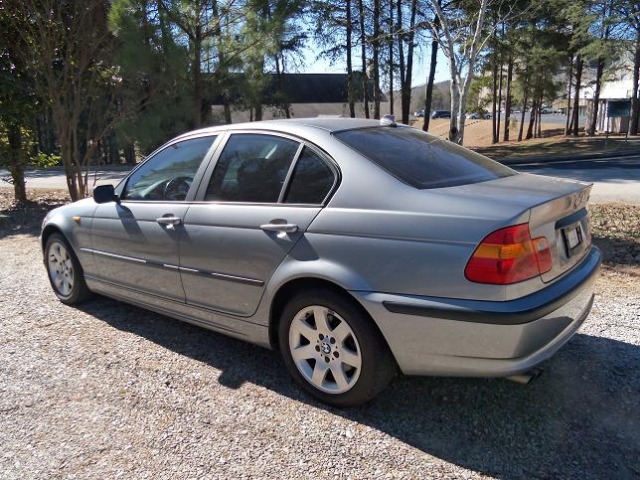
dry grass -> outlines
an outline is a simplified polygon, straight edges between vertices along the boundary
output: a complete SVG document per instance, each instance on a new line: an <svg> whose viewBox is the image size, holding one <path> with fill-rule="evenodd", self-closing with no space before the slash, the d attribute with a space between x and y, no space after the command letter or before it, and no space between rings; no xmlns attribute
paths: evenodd
<svg viewBox="0 0 640 480"><path fill-rule="evenodd" d="M491 158L508 163L512 160L535 157L557 158L562 157L574 158L578 156L588 156L623 152L636 153L640 152L640 138L634 136L627 140L623 135L606 137L601 135L594 137L583 136L575 137L564 137L563 125L556 123L542 123L542 137L518 142L514 140L492 144L492 120L466 120L465 129L464 146L470 148ZM444 119L430 120L430 128L428 132L445 139L449 129L449 119ZM413 122L413 127L422 128L423 120ZM518 127L511 130L511 138L517 138Z"/></svg>
<svg viewBox="0 0 640 480"><path fill-rule="evenodd" d="M464 146L470 148L487 147L492 145L492 120L486 120L482 119L474 120L469 119L465 121ZM431 119L429 126L429 133L446 139L449 129L450 119ZM559 134L562 126L561 124L542 123L542 132L544 137L548 137ZM527 143L535 143L549 141L549 138L541 138L527 141ZM419 120L412 123L415 128L422 128L423 120ZM511 130L511 137L517 137L519 127ZM504 144L516 144L515 140ZM501 125L501 136L504 127Z"/></svg>
<svg viewBox="0 0 640 480"><path fill-rule="evenodd" d="M17 207L14 200L13 190L8 188L0 188L0 236L4 236L8 234L23 233L38 233L42 221L47 212L54 208L69 202L70 199L67 190L29 189L28 192L29 202L25 205Z"/></svg>
<svg viewBox="0 0 640 480"><path fill-rule="evenodd" d="M605 267L634 274L640 276L640 205L611 204L590 205L590 213L594 243L603 250Z"/></svg>

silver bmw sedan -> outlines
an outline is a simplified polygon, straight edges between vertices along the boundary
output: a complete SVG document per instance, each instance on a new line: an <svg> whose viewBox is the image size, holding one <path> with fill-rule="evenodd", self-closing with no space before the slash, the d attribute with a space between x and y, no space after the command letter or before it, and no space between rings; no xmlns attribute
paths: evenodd
<svg viewBox="0 0 640 480"><path fill-rule="evenodd" d="M181 135L160 147L116 186L98 186L91 197L51 211L44 220L41 237L45 264L53 290L63 303L74 304L85 300L93 293L109 296L281 352L291 376L305 391L329 405L346 406L364 403L381 391L395 374L492 377L523 377L567 342L587 317L593 301L593 286L602 254L591 243L587 203L591 185L581 182L519 173L474 152L418 130L388 121L325 118L269 121L208 128Z"/></svg>

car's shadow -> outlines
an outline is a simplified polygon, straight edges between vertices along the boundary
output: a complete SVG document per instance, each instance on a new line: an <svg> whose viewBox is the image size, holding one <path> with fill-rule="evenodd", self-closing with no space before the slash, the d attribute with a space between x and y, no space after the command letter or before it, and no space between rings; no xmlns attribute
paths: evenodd
<svg viewBox="0 0 640 480"><path fill-rule="evenodd" d="M205 363L220 371L219 382L232 390L249 382L382 431L428 454L474 471L500 478L632 478L640 474L640 346L599 337L578 334L547 364L548 371L532 384L523 386L500 379L417 378L400 377L376 399L362 407L342 410L326 407L302 393L293 385L277 353L106 298L99 297L80 306L82 310L120 330L134 333L175 352Z"/></svg>

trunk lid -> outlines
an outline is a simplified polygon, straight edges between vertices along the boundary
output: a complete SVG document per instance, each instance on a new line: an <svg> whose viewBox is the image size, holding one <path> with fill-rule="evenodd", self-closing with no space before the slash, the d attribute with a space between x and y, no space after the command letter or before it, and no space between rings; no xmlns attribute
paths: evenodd
<svg viewBox="0 0 640 480"><path fill-rule="evenodd" d="M546 237L551 250L553 262L552 269L541 275L543 282L550 282L569 270L578 263L588 251L592 241L591 236L587 204L592 184L579 181L528 174L518 174L496 180L455 187L449 190L454 190L457 197L473 197L482 210L498 208L513 215L516 211L529 212L529 226L532 238Z"/></svg>
<svg viewBox="0 0 640 480"><path fill-rule="evenodd" d="M591 185L587 185L581 189L532 208L529 223L530 232L533 238L543 236L547 238L551 250L553 262L552 269L541 275L543 282L550 282L576 265L584 256L588 252L592 242L587 204Z"/></svg>

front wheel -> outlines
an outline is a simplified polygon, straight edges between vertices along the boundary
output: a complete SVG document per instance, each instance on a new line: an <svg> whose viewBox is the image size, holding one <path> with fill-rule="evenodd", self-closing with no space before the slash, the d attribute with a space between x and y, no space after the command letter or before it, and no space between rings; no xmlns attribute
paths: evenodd
<svg viewBox="0 0 640 480"><path fill-rule="evenodd" d="M60 233L53 233L47 240L45 248L45 263L49 279L52 287L57 297L64 303L69 305L78 303L88 298L91 294L85 282L82 269L78 260L65 238Z"/></svg>
<svg viewBox="0 0 640 480"><path fill-rule="evenodd" d="M332 405L342 407L358 405L367 402L386 387L396 371L395 363L386 344L368 316L353 300L329 290L318 290L301 294L293 298L285 308L280 322L279 337L281 351L287 368L298 384L306 391L323 402Z"/></svg>

